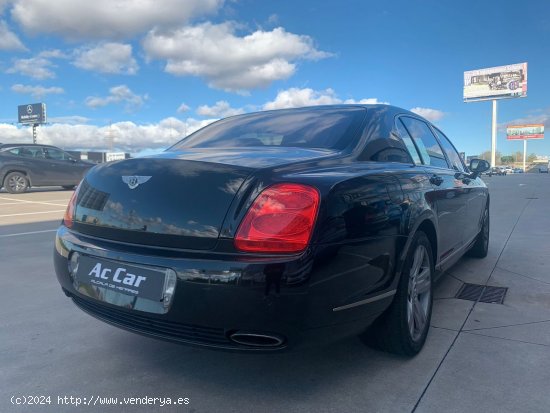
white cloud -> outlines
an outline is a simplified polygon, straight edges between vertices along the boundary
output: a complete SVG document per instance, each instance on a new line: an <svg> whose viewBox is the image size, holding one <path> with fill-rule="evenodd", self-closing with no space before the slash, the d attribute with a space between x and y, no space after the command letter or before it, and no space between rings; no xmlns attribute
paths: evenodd
<svg viewBox="0 0 550 413"><path fill-rule="evenodd" d="M172 27L183 24L196 17L216 12L223 5L223 0L119 0L102 0L86 1L64 0L13 0L12 17L26 30L31 33L45 33L54 34L71 39L121 39L145 32L155 27Z"/></svg>
<svg viewBox="0 0 550 413"><path fill-rule="evenodd" d="M349 99L347 99L343 102L346 104L384 104L389 105L389 102L386 102L380 101L376 98L364 98L359 100Z"/></svg>
<svg viewBox="0 0 550 413"><path fill-rule="evenodd" d="M66 116L49 117L48 120L51 123L55 123L66 124L75 125L89 123L90 119L86 117L77 115L68 115Z"/></svg>
<svg viewBox="0 0 550 413"><path fill-rule="evenodd" d="M3 12L6 5L10 2L12 1L10 0L0 0L0 13L2 13Z"/></svg>
<svg viewBox="0 0 550 413"><path fill-rule="evenodd" d="M21 41L16 34L9 30L7 23L3 20L0 20L0 50L12 50L16 51L19 50L23 51L28 50ZM3 7L0 1L0 14Z"/></svg>
<svg viewBox="0 0 550 413"><path fill-rule="evenodd" d="M48 94L64 94L64 89L60 87L45 87L38 85L35 86L19 84L14 84L10 89L14 92L24 94L29 94L36 98L40 98Z"/></svg>
<svg viewBox="0 0 550 413"><path fill-rule="evenodd" d="M273 101L268 102L263 105L263 109L266 110L288 108L309 106L335 104L342 103L342 99L338 99L333 89L328 89L320 91L316 91L310 88L290 88L290 89L279 91L276 97Z"/></svg>
<svg viewBox="0 0 550 413"><path fill-rule="evenodd" d="M321 105L340 104L344 103L349 104L388 104L388 102L381 102L376 98L369 98L358 100L351 99L343 100L337 96L334 90L330 88L319 91L308 88L290 88L290 89L279 91L276 97L273 101L268 102L263 105L263 109L267 110L289 108L311 106Z"/></svg>
<svg viewBox="0 0 550 413"><path fill-rule="evenodd" d="M132 54L132 46L128 44L110 42L97 45L98 46L78 49L75 52L76 57L73 63L75 66L83 69L104 73L119 74L127 74L132 75L137 73L138 65Z"/></svg>
<svg viewBox="0 0 550 413"><path fill-rule="evenodd" d="M316 49L310 36L292 34L279 27L269 31L258 30L242 37L236 35L237 25L227 22L220 24L205 23L194 26L187 26L171 31L151 30L143 41L144 50L149 58L158 59L166 59L165 71L175 75L204 77L211 87L242 93L254 88L265 87L276 80L285 79L294 74L297 60L304 59L316 60L328 57L328 53Z"/></svg>
<svg viewBox="0 0 550 413"><path fill-rule="evenodd" d="M279 24L279 22L280 20L278 15L276 14L272 14L268 17L267 22L268 24L275 25Z"/></svg>
<svg viewBox="0 0 550 413"><path fill-rule="evenodd" d="M51 69L57 66L52 63L51 59L55 58L59 59L68 57L64 53L57 49L47 50L41 52L36 56L31 58L14 60L13 66L6 71L7 73L24 75L36 79L42 80L56 77L55 74Z"/></svg>
<svg viewBox="0 0 550 413"><path fill-rule="evenodd" d="M102 107L111 104L125 103L127 110L132 110L141 107L148 97L147 95L138 95L134 93L125 85L118 85L120 86L115 86L109 89L109 95L105 97L90 96L86 98L85 103L88 107L95 108Z"/></svg>
<svg viewBox="0 0 550 413"><path fill-rule="evenodd" d="M54 66L50 60L40 57L33 57L35 58L21 59L16 59L12 67L7 70L7 73L24 75L32 78L37 79L43 80L45 79L54 78L55 74L50 68Z"/></svg>
<svg viewBox="0 0 550 413"><path fill-rule="evenodd" d="M198 120L190 118L184 121L171 117L162 120L157 123L139 125L132 122L122 122L114 123L110 126L99 127L92 125L58 123L51 125L41 126L38 130L38 143L55 145L67 149L107 150L110 146L110 135L113 139L113 149L134 153L149 148L166 148L188 135L212 122L212 119L204 120ZM20 128L11 124L0 124L0 133L3 143L20 142L32 142L32 128Z"/></svg>
<svg viewBox="0 0 550 413"><path fill-rule="evenodd" d="M56 58L60 59L64 58L68 58L68 55L58 49L51 49L49 50L45 50L39 53L38 56L39 57L51 59L52 58Z"/></svg>
<svg viewBox="0 0 550 413"><path fill-rule="evenodd" d="M415 108L410 109L410 111L419 115L432 122L436 122L443 118L445 115L445 113L439 110L435 109L418 107L413 107Z"/></svg>
<svg viewBox="0 0 550 413"><path fill-rule="evenodd" d="M245 112L243 108L232 108L227 101L217 101L214 106L203 105L199 106L196 111L199 115L207 117L218 118L222 118L235 115L241 114Z"/></svg>
<svg viewBox="0 0 550 413"><path fill-rule="evenodd" d="M190 108L189 106L182 102L180 106L178 107L177 111L178 113L182 113L187 112Z"/></svg>
<svg viewBox="0 0 550 413"><path fill-rule="evenodd" d="M513 119L509 121L502 123L498 124L498 130L506 132L507 125L514 125L537 124L544 124L546 129L550 128L550 108L545 109L539 109L528 115L523 117Z"/></svg>

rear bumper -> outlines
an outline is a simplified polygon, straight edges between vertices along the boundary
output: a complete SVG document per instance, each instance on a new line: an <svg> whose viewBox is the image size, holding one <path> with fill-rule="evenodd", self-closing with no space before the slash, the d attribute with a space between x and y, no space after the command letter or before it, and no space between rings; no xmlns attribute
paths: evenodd
<svg viewBox="0 0 550 413"><path fill-rule="evenodd" d="M285 257L247 257L236 255L161 250L111 242L75 233L62 226L57 232L54 256L54 261L57 278L66 294L85 312L103 321L124 329L160 339L212 348L249 351L276 351L305 345L329 342L364 331L390 304L393 298L393 259L388 252L395 241L388 237L366 241L362 247L354 245L352 255L347 247L315 248L299 256ZM177 275L177 286L170 306L165 313L156 313L118 306L99 300L77 288L68 270L68 257L72 251L122 262L174 269ZM238 343L230 338L234 332L250 332L281 338L281 343L272 346L256 345ZM367 256L356 253L362 249L374 253Z"/></svg>

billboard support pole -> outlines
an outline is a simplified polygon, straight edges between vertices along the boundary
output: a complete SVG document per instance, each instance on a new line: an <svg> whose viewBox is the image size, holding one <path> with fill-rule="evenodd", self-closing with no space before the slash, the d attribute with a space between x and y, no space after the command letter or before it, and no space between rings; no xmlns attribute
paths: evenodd
<svg viewBox="0 0 550 413"><path fill-rule="evenodd" d="M37 128L39 125L35 123L34 125L33 123L33 144L36 144L37 142Z"/></svg>
<svg viewBox="0 0 550 413"><path fill-rule="evenodd" d="M523 142L523 171L524 173L528 171L525 170L525 159L527 156L527 139L524 139Z"/></svg>
<svg viewBox="0 0 550 413"><path fill-rule="evenodd" d="M491 166L494 167L496 166L496 149L497 127L497 100L493 98L492 103L492 129L491 152Z"/></svg>

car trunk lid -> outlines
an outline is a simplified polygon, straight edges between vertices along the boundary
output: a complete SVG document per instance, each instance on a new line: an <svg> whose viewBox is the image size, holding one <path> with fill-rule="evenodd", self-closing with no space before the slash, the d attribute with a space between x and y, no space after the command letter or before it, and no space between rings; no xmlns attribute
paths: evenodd
<svg viewBox="0 0 550 413"><path fill-rule="evenodd" d="M326 151L316 151L287 148L268 154L255 150L191 150L183 152L166 152L154 157L124 160L100 165L92 169L81 184L75 209L74 230L85 234L122 242L163 247L205 250L215 247L226 214L245 179L256 169L308 160L329 155Z"/></svg>

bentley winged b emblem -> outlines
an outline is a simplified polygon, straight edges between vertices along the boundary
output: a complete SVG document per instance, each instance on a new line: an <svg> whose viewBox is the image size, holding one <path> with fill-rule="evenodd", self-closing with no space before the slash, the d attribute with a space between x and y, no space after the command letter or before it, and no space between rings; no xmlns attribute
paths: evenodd
<svg viewBox="0 0 550 413"><path fill-rule="evenodd" d="M148 181L151 177L152 176L122 176L122 181L127 184L130 189L134 189L140 185Z"/></svg>

